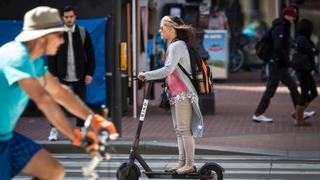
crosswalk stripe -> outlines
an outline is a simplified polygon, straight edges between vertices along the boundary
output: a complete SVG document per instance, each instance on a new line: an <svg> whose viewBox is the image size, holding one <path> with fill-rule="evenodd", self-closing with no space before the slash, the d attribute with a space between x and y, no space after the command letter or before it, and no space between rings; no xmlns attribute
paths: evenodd
<svg viewBox="0 0 320 180"><path fill-rule="evenodd" d="M257 156L213 156L210 155L206 156L201 156L197 157L195 165L199 168L206 162L214 162L219 164L225 169L224 180L257 179L257 180L268 179L272 180L289 179L286 177L294 177L291 179L320 179L320 159L298 160L300 159L288 159L279 157ZM66 175L65 179L68 180L77 179L75 180L83 179L81 168L84 166L88 165L91 158L85 154L54 154L54 157L58 159L65 167ZM128 155L124 154L112 154L112 159L103 161L97 169L97 171L101 177L99 180L104 179L112 180L116 179L116 172L118 167L124 162L128 162ZM177 161L177 155L143 155L143 157L149 166L155 171L162 171L168 167L173 166ZM31 178L20 173L14 180L25 180ZM142 172L144 171L140 164L136 162ZM142 175L141 180L147 179L145 175Z"/></svg>

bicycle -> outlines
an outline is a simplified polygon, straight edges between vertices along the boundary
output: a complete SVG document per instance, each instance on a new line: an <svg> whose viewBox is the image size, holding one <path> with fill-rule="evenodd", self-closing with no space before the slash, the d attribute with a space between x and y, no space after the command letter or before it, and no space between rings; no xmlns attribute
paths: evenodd
<svg viewBox="0 0 320 180"><path fill-rule="evenodd" d="M99 132L99 133L97 137L98 141L98 145L91 151L89 153L92 157L92 158L88 165L83 167L82 168L82 173L85 178L89 180L96 180L100 177L96 171L97 166L98 167L103 160L108 160L112 157L111 156L108 152L108 143L110 140L114 140L118 137L113 137L107 130L103 129ZM83 133L83 137L87 137L92 119L92 118L86 120L84 126L82 133ZM90 140L83 138L83 143L90 143Z"/></svg>

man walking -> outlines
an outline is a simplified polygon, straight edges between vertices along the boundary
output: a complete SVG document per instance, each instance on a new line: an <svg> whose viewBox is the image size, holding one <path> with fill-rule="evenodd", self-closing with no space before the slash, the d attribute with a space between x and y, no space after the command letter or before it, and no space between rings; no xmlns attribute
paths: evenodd
<svg viewBox="0 0 320 180"><path fill-rule="evenodd" d="M62 83L71 87L76 94L83 100L85 99L86 91L86 85L91 84L93 78L93 74L95 69L95 58L90 36L88 32L82 27L75 24L76 17L76 13L72 6L66 6L63 11L63 15L64 25L67 30L63 35L65 43L61 45L56 55L48 58L48 63L49 71ZM56 128L52 127L48 139L51 141L58 140L58 132ZM77 118L76 126L80 129L85 125L82 120Z"/></svg>
<svg viewBox="0 0 320 180"><path fill-rule="evenodd" d="M258 122L272 122L273 118L269 118L263 115L268 107L271 99L274 95L280 82L281 82L288 87L294 107L296 107L300 95L297 89L297 85L291 76L289 72L290 63L289 60L290 38L290 24L293 24L297 15L297 11L292 7L288 7L283 10L281 17L274 20L272 24L271 34L273 47L272 52L270 55L270 59L268 62L268 66L270 74L268 78L265 91L255 112L252 118L253 121Z"/></svg>

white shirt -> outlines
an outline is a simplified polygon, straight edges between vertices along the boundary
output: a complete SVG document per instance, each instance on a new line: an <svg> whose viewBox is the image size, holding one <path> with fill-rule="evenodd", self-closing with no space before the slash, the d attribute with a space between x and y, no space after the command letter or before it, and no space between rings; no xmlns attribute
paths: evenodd
<svg viewBox="0 0 320 180"><path fill-rule="evenodd" d="M67 71L66 76L64 80L68 82L72 82L80 80L76 77L75 60L73 45L72 33L75 32L75 25L73 25L70 29L68 26L64 25L68 34L68 42L67 59Z"/></svg>
<svg viewBox="0 0 320 180"><path fill-rule="evenodd" d="M228 20L224 12L220 12L219 16L215 18L211 16L210 15L208 28L210 29L217 30L221 30L225 29L224 25Z"/></svg>

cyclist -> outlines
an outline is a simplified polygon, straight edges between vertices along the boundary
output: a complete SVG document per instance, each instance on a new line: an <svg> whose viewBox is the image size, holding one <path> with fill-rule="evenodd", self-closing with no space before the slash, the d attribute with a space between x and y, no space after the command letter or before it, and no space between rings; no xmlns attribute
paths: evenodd
<svg viewBox="0 0 320 180"><path fill-rule="evenodd" d="M1 91L0 96L0 169L0 179L3 180L11 179L16 175L22 171L38 179L47 179L54 180L63 179L64 175L64 170L63 166L38 144L26 137L14 131L17 121L26 107L29 98L33 100L49 121L63 133L76 145L82 145L81 140L84 137L78 129L73 130L66 117L58 105L59 104L75 115L84 120L88 117L92 117L92 125L95 131L97 132L104 128L115 138L117 134L114 125L99 115L94 115L92 111L75 95L66 87L57 82L47 70L42 55L52 55L56 54L58 47L64 42L62 36L64 29L58 10L50 7L41 6L28 11L24 16L23 30L14 40L4 45L0 48L0 87ZM93 142L97 142L94 135L87 137ZM85 147L88 152L93 146L91 145Z"/></svg>

